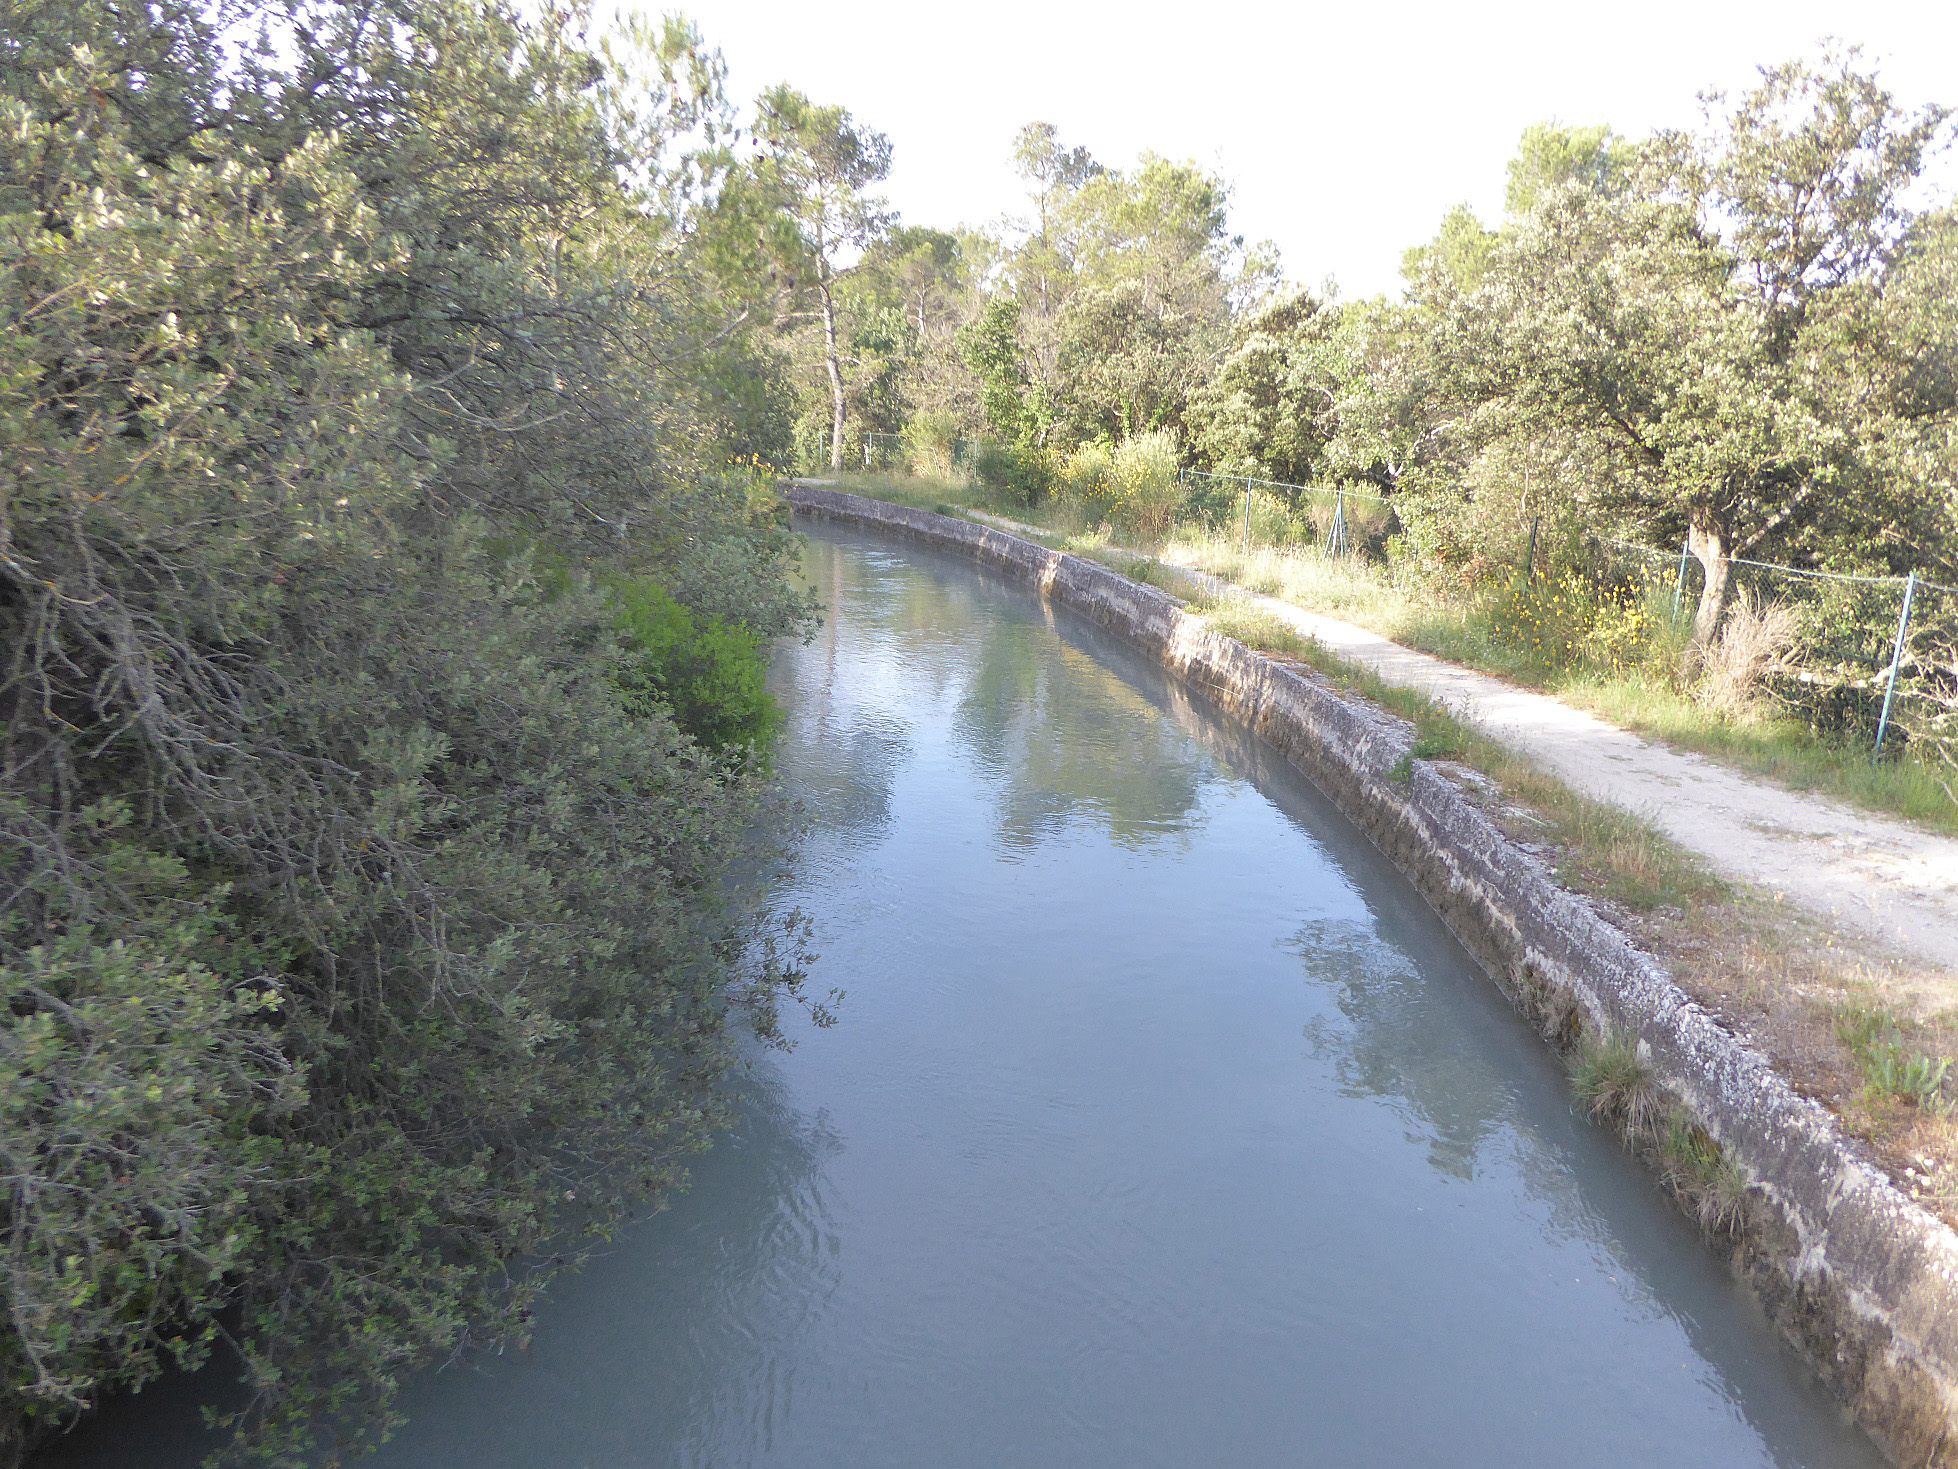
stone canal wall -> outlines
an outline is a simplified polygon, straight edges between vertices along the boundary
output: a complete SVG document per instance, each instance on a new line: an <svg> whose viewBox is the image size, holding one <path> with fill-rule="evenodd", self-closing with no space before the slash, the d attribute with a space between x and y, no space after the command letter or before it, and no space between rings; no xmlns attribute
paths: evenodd
<svg viewBox="0 0 1958 1469"><path fill-rule="evenodd" d="M784 490L796 511L875 527L952 550L1036 587L1044 597L1089 619L1159 661L1275 747L1312 780L1406 875L1498 985L1553 1038L1566 1042L1577 1019L1594 1034L1633 1036L1654 1078L1693 1114L1750 1183L1747 1222L1733 1247L1732 1262L1782 1331L1802 1349L1863 1425L1900 1465L1958 1469L1958 1235L1911 1201L1855 1151L1824 1107L1796 1094L1761 1055L1682 993L1661 966L1503 834L1441 772L1409 756L1413 733L1403 722L1211 631L1166 593L1002 530L799 483Z"/></svg>

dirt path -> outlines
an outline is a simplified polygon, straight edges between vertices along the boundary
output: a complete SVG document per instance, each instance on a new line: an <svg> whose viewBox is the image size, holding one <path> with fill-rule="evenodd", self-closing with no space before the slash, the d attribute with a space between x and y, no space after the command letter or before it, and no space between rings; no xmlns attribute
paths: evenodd
<svg viewBox="0 0 1958 1469"><path fill-rule="evenodd" d="M1704 856L1724 876L1743 881L1809 911L1829 925L1875 940L1901 956L1958 973L1958 841L1735 770L1705 757L1654 743L1544 695L1402 646L1368 630L1269 597L1227 588L1311 636L1331 651L1392 683L1418 689L1512 746L1529 753L1572 788L1643 814L1680 845ZM1946 1003L1958 1002L1958 978L1945 980ZM1185 573L1225 590L1227 585L1184 567Z"/></svg>

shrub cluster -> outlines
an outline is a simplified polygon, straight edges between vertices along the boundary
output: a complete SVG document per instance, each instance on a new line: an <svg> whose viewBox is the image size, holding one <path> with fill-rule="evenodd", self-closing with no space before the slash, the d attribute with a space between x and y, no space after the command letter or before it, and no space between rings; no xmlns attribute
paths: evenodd
<svg viewBox="0 0 1958 1469"><path fill-rule="evenodd" d="M915 477L949 480L954 476L956 450L960 435L957 418L950 413L923 411L913 415L902 431L907 471Z"/></svg>
<svg viewBox="0 0 1958 1469"><path fill-rule="evenodd" d="M1160 541L1175 524L1187 501L1180 477L1180 457L1174 434L1166 430L1152 430L1112 444L1098 439L1081 445L1061 461L1055 475L1055 492L1091 526L1109 524L1142 541Z"/></svg>
<svg viewBox="0 0 1958 1469"><path fill-rule="evenodd" d="M1617 675L1643 670L1668 683L1678 675L1684 650L1677 622L1669 614L1670 587L1639 571L1620 573L1592 564L1587 566L1559 565L1536 577L1520 576L1489 594L1489 627L1496 640L1550 667Z"/></svg>
<svg viewBox="0 0 1958 1469"><path fill-rule="evenodd" d="M731 274L677 147L711 114L715 73L682 27L650 38L635 94L553 14L536 22L476 0L248 12L161 0L138 14L92 0L26 0L0 49L0 459L7 467L0 521L0 1201L0 1463L103 1397L231 1343L251 1389L244 1440L277 1457L302 1453L318 1421L375 1427L404 1368L517 1324L537 1273L512 1284L509 1262L562 1235L567 1208L594 1227L672 1181L709 1126L737 999L767 1034L793 966L741 967L758 917L724 898L721 878L754 824L773 712L760 683L760 644L807 616L781 574L787 547L730 461L755 462L754 403L732 388L758 349L729 325ZM258 25L268 44L241 55L224 41Z"/></svg>
<svg viewBox="0 0 1958 1469"><path fill-rule="evenodd" d="M1008 507L1029 508L1041 502L1051 490L1052 470L1049 454L1037 447L991 438L979 440L972 464L972 471L978 482Z"/></svg>

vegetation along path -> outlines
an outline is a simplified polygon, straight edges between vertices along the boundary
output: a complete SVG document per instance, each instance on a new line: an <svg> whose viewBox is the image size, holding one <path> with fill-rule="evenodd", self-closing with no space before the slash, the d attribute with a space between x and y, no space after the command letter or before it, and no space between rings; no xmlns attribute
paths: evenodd
<svg viewBox="0 0 1958 1469"><path fill-rule="evenodd" d="M1342 659L1368 669L1389 683L1414 688L1544 764L1553 774L1582 793L1639 812L1680 845L1704 856L1722 875L1746 881L1854 933L1946 970L1958 971L1958 841L1735 770L1706 757L1656 744L1546 695L1409 648L1355 625L1231 586L1187 567L1182 573L1215 592L1239 596L1291 625Z"/></svg>

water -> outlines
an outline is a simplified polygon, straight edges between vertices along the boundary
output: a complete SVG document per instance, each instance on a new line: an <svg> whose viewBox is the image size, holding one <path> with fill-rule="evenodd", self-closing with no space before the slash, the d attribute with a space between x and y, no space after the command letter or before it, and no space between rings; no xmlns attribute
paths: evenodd
<svg viewBox="0 0 1958 1469"><path fill-rule="evenodd" d="M372 1462L384 1469L761 1466L789 1469L1088 1469L1418 1466L1873 1466L1881 1463L1639 1168L1574 1111L1556 1064L1399 877L1283 762L1103 636L1014 587L927 552L815 529L806 566L832 612L816 642L784 652L776 672L792 717L783 761L814 822L791 898L816 918L822 955L814 982L848 989L841 1025L755 1065L735 1133L700 1162L693 1191L551 1293L530 1350L423 1376L404 1395L410 1425ZM58 1462L103 1468L194 1463L180 1406L128 1402Z"/></svg>

